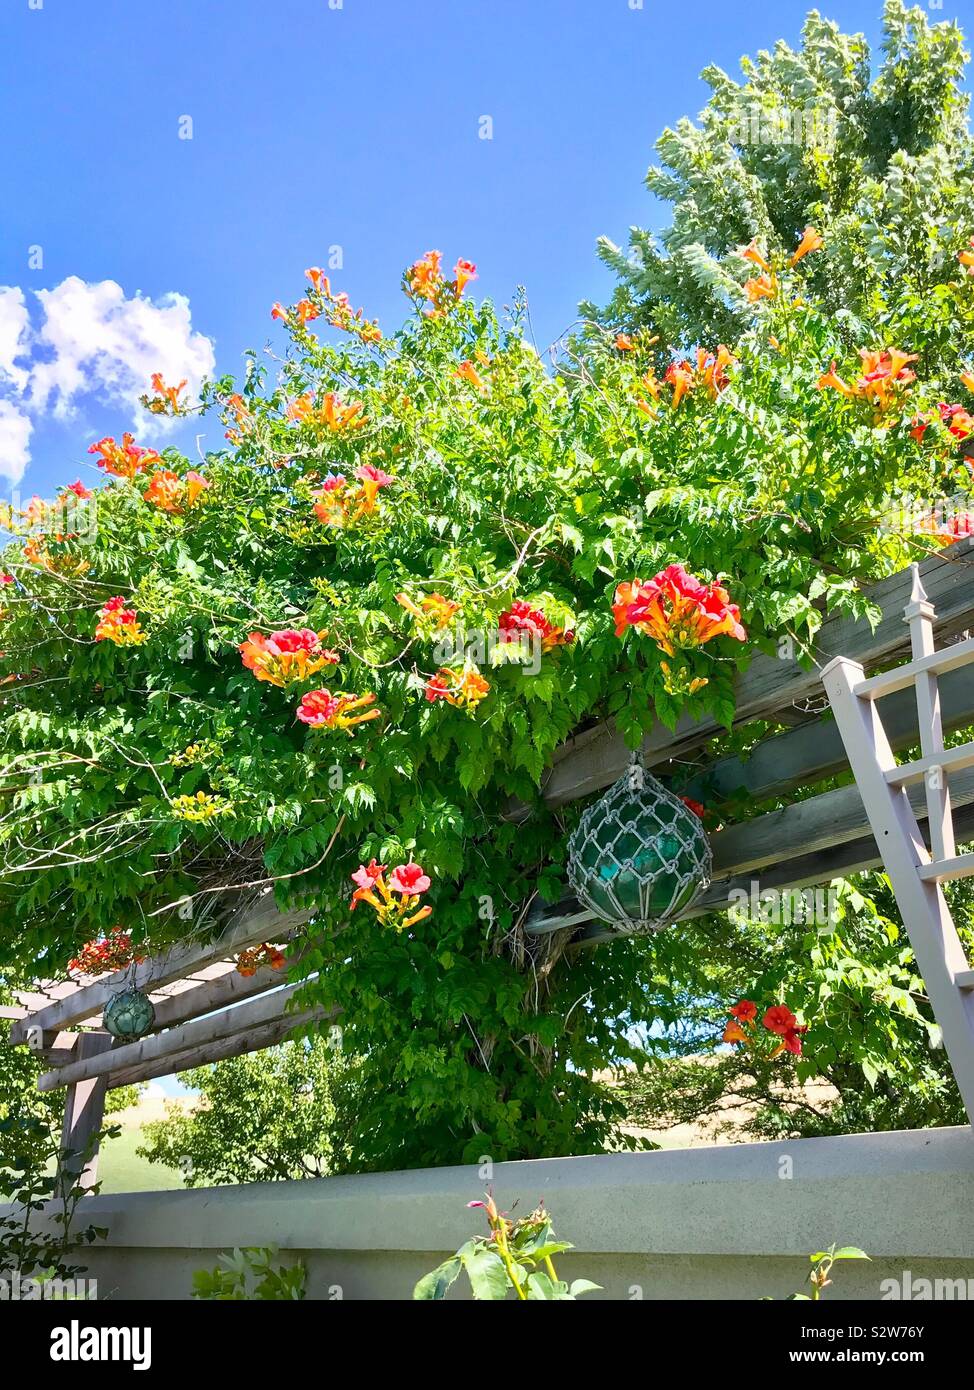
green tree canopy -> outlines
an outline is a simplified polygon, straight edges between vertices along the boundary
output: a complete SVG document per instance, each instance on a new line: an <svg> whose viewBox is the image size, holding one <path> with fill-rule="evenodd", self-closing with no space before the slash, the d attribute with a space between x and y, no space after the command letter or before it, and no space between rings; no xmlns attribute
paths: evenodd
<svg viewBox="0 0 974 1390"><path fill-rule="evenodd" d="M301 1178L343 1171L348 1159L346 1136L356 1109L356 1063L326 1038L313 1038L191 1069L180 1078L200 1095L190 1110L173 1104L165 1118L145 1123L138 1152L149 1160L183 1172L187 1186Z"/></svg>
<svg viewBox="0 0 974 1390"><path fill-rule="evenodd" d="M926 354L927 367L951 366L969 349L970 321L942 286L957 274L956 252L967 242L974 191L974 150L967 118L968 97L962 86L967 58L960 29L953 23L929 24L925 10L886 0L882 57L875 67L863 35L847 35L815 11L807 16L798 52L782 41L743 63L740 82L714 66L701 73L713 93L696 122L683 117L656 142L661 164L648 169L646 185L670 220L658 235L634 226L627 251L602 237L599 256L619 276L618 288L604 313L583 305L587 313L619 326L645 325L665 343L734 342L749 320L740 252L755 236L780 255L792 249L805 226L812 224L825 238L825 250L809 270L809 287L856 346L862 319L886 326L891 341L912 343Z"/></svg>

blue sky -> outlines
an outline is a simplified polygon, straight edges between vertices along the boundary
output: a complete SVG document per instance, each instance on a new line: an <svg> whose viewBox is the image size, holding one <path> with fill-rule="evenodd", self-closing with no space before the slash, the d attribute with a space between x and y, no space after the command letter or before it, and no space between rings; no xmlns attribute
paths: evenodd
<svg viewBox="0 0 974 1390"><path fill-rule="evenodd" d="M711 61L736 74L739 57L782 38L796 44L806 4L782 0L772 8L699 2L690 6L631 0L345 0L180 0L0 0L0 187L0 286L11 286L5 305L31 322L40 376L14 386L34 398L13 421L9 376L5 420L30 458L20 490L43 493L80 475L91 481L90 440L132 425L135 374L191 356L198 370L238 371L242 350L274 336L268 306L298 297L305 266L325 263L329 247L341 246L344 265L331 279L387 328L401 318L400 268L431 246L478 262L478 290L503 305L519 282L527 285L536 339L544 347L569 325L580 297L606 297L611 279L596 261L594 243L601 232L623 241L630 222L654 226L659 216L641 182L661 128L706 101L698 71ZM824 8L846 30L877 34L881 4L841 0ZM192 430L160 439L156 422L139 430L141 443L192 446ZM932 18L970 19L974 0L946 0ZM35 340L44 314L61 326L48 342ZM104 337L110 346L100 364L86 357ZM477 138L484 115L492 117L493 139ZM192 117L192 139L179 139L180 118ZM217 447L220 433L211 425L206 443ZM46 306L36 291L55 291Z"/></svg>

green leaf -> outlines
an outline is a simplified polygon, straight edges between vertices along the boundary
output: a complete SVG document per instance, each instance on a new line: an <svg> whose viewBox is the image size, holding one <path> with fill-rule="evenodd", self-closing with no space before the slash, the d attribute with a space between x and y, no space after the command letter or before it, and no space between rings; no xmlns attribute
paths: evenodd
<svg viewBox="0 0 974 1390"><path fill-rule="evenodd" d="M581 532L574 526L566 522L562 521L559 523L563 538L572 545L576 553L582 552L584 544L584 540Z"/></svg>
<svg viewBox="0 0 974 1390"><path fill-rule="evenodd" d="M480 1242L464 1248L458 1252L470 1281L474 1298L478 1300L500 1300L506 1298L510 1286L506 1269L499 1255Z"/></svg>
<svg viewBox="0 0 974 1390"><path fill-rule="evenodd" d="M569 1288L569 1293L572 1298L576 1298L586 1293L601 1290L603 1286L600 1286L587 1279L581 1278L573 1281Z"/></svg>
<svg viewBox="0 0 974 1390"><path fill-rule="evenodd" d="M455 1255L421 1278L414 1287L413 1300L442 1300L459 1275L463 1266L461 1258Z"/></svg>
<svg viewBox="0 0 974 1390"><path fill-rule="evenodd" d="M536 1271L528 1276L527 1283L527 1295L529 1300L536 1300L553 1301L558 1299L558 1288L545 1271Z"/></svg>

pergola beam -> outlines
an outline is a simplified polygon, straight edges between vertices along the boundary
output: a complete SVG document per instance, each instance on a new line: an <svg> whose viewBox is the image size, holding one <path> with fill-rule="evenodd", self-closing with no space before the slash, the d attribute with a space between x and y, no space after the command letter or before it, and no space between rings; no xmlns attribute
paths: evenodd
<svg viewBox="0 0 974 1390"><path fill-rule="evenodd" d="M139 1083L265 1049L280 1043L298 1028L309 1024L337 1019L341 1014L341 1009L318 1006L301 1012L290 1014L239 1034L181 1052L136 1065L107 1075L108 1089Z"/></svg>
<svg viewBox="0 0 974 1390"><path fill-rule="evenodd" d="M103 1123L107 1084L103 1075L94 1075L70 1087L66 1095L62 1131L62 1181L68 1191L74 1182L84 1189L92 1188L97 1180L98 1150L97 1138ZM102 1033L87 1033L79 1037L77 1052L83 1066L106 1054L112 1043L110 1035Z"/></svg>
<svg viewBox="0 0 974 1390"><path fill-rule="evenodd" d="M234 965L229 965L226 972L217 977L155 1003L155 1021L153 1031L159 1031L191 1018L196 1018L265 992L283 983L288 972L266 966L259 967L252 976L243 976Z"/></svg>
<svg viewBox="0 0 974 1390"><path fill-rule="evenodd" d="M711 886L687 916L726 908L732 885L740 886L739 878L761 871L762 886L771 886L771 872L784 870L788 885L795 886L799 863L817 855L819 877L809 881L823 882L853 869L842 865L842 847L851 844L866 850L870 824L858 788L854 783L716 832L712 838L714 868ZM529 934L542 934L592 920L593 915L580 905L574 895L566 895L556 904L543 906L532 913L525 927ZM951 778L951 795L956 809L974 804L974 769L966 769ZM924 787L915 785L907 790L916 817L925 818L927 811ZM880 862L873 843L873 862Z"/></svg>
<svg viewBox="0 0 974 1390"><path fill-rule="evenodd" d="M777 712L797 702L822 698L820 668L840 653L870 668L892 661L909 650L909 636L901 616L910 596L913 576L908 568L870 587L867 596L883 610L875 631L866 622L843 615L825 619L813 642L816 666L806 670L796 662L757 654L736 683L735 725L775 716ZM607 787L624 773L630 755L623 739L609 723L602 723L567 742L559 752L542 790L547 804L557 806ZM974 585L970 584L974 559L974 541L966 539L931 556L920 566L924 587L937 608L936 631L941 640L974 625ZM643 741L642 750L646 767L683 756L723 730L709 715L701 719L684 717L673 732L659 725ZM525 807L511 809L514 817L527 814Z"/></svg>
<svg viewBox="0 0 974 1390"><path fill-rule="evenodd" d="M164 1058L171 1059L176 1055L215 1041L245 1032L252 1028L283 1017L292 998L303 986L303 982L271 991L247 1002L201 1018L196 1018L134 1042L117 1045L108 1051L41 1074L38 1080L38 1089L43 1092Z"/></svg>
<svg viewBox="0 0 974 1390"><path fill-rule="evenodd" d="M191 974L200 967L225 958L262 941L278 939L311 918L312 909L296 909L281 913L268 891L260 901L240 911L225 931L210 942L186 941L173 945L167 952L149 958L140 964L133 964L72 992L39 1010L27 1019L14 1023L11 1029L11 1043L26 1042L28 1027L41 1028L45 1034L83 1021L101 1012L114 994L125 988L149 991Z"/></svg>
<svg viewBox="0 0 974 1390"><path fill-rule="evenodd" d="M783 733L761 740L748 755L723 758L700 769L700 774L685 786L685 794L709 805L742 793L755 802L788 795L803 786L807 787L847 771L848 762L838 728L830 714ZM941 713L945 732L974 723L974 667L969 665L940 679ZM912 691L901 690L884 701L883 718L891 746L897 750L920 744L920 734L916 703Z"/></svg>

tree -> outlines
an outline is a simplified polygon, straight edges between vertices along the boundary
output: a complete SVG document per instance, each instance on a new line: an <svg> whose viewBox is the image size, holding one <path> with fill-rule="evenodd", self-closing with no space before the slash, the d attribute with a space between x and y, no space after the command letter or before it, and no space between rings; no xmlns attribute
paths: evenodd
<svg viewBox="0 0 974 1390"><path fill-rule="evenodd" d="M970 210L974 197L974 147L967 121L962 33L954 23L929 24L924 10L886 0L882 62L874 77L864 36L846 35L815 11L808 16L797 53L782 41L753 59L744 58L740 83L715 66L701 73L713 92L696 124L685 118L663 133L656 147L662 163L647 172L646 186L672 214L660 237L632 227L627 252L602 237L599 256L618 275L620 284L605 312L584 304L586 314L623 329L642 324L664 343L733 342L749 321L749 307L741 289L741 250L756 236L779 255L792 247L806 224L822 233L827 247L809 270L808 285L852 346L859 346L861 319L884 326L890 340L923 352L925 371L951 370L969 341L971 321L944 286L957 272L956 255L970 233Z"/></svg>
<svg viewBox="0 0 974 1390"><path fill-rule="evenodd" d="M183 1075L184 1084L200 1092L199 1102L188 1112L172 1105L165 1119L145 1123L139 1153L150 1160L182 1171L188 1186L300 1178L344 1171L348 1161L348 1134L355 1108L358 1065L325 1038L294 1042L193 1069Z"/></svg>
<svg viewBox="0 0 974 1390"><path fill-rule="evenodd" d="M653 1128L707 1121L716 1129L772 1139L965 1123L965 1113L908 940L897 920L896 904L884 875L870 874L835 884L834 923L826 932L800 921L707 919L694 930L692 955L676 941L664 943L649 992L657 1028L645 1045L653 1060L641 1073L625 1077L623 1087L633 1122ZM803 1055L785 1055L770 1062L752 1049L736 1045L717 1054L731 1003L739 999L758 1001L759 1011L783 998L804 1019ZM974 943L971 884L958 882L947 887L952 913L970 950ZM836 1099L813 1100L800 1086L812 1080L824 1080L837 1091Z"/></svg>

